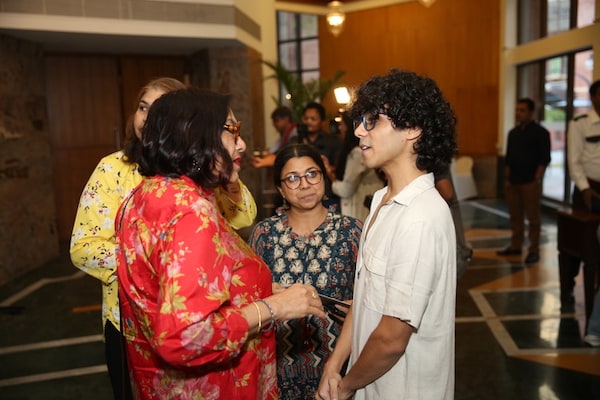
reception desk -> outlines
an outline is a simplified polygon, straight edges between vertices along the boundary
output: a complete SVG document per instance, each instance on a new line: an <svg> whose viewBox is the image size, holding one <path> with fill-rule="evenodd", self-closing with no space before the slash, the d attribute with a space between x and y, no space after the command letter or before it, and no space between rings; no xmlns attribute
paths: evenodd
<svg viewBox="0 0 600 400"><path fill-rule="evenodd" d="M564 209L557 212L557 244L559 255L559 268L561 295L570 288L568 272L570 266L583 262L584 300L585 304L586 320L590 317L594 302L594 298L598 285L600 262L600 247L597 236L597 230L600 223L600 214L596 214L578 210Z"/></svg>

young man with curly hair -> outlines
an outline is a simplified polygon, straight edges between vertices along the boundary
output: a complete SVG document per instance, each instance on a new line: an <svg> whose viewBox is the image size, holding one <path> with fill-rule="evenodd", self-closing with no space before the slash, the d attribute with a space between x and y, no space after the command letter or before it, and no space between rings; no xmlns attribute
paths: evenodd
<svg viewBox="0 0 600 400"><path fill-rule="evenodd" d="M455 114L434 81L411 72L394 69L385 75L372 77L360 87L351 110L365 165L383 170L388 185L375 193L370 214L364 225L356 271L353 304L347 316L336 347L326 364L317 395L318 399L413 399L454 399L454 331L456 276L456 240L450 209L434 186L434 174L446 170L456 150L455 131ZM341 369L349 356L348 369L343 377Z"/></svg>

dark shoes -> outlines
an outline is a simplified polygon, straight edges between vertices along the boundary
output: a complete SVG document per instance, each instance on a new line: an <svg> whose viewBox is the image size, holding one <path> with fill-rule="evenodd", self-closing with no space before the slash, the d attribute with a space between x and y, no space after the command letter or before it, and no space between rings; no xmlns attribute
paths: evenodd
<svg viewBox="0 0 600 400"><path fill-rule="evenodd" d="M506 248L498 251L495 253L500 256L519 255L523 254L521 249L513 249L509 247Z"/></svg>
<svg viewBox="0 0 600 400"><path fill-rule="evenodd" d="M539 253L534 253L532 252L528 254L524 261L527 264L534 263L538 262L540 258Z"/></svg>
<svg viewBox="0 0 600 400"><path fill-rule="evenodd" d="M497 255L502 256L522 255L522 249L515 249L508 247L507 248L500 250L496 251ZM539 253L535 252L529 252L524 261L527 264L538 262L540 258Z"/></svg>

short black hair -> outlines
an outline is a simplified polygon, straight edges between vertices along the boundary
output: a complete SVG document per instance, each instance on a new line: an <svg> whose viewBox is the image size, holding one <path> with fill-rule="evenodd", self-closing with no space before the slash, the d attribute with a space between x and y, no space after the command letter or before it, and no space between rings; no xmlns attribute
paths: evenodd
<svg viewBox="0 0 600 400"><path fill-rule="evenodd" d="M413 150L417 155L416 166L420 170L438 174L448 169L449 165L457 150L455 134L456 117L450 105L446 100L436 83L431 79L412 72L398 69L392 69L386 75L374 76L361 85L357 92L350 111L353 119L358 120L366 113L378 113L385 114L391 121L394 127L401 129L421 129L422 133L413 145Z"/></svg>
<svg viewBox="0 0 600 400"><path fill-rule="evenodd" d="M531 98L523 97L525 98L520 98L517 100L517 104L521 103L526 105L529 111L534 111L535 109L535 103Z"/></svg>
<svg viewBox="0 0 600 400"><path fill-rule="evenodd" d="M317 102L308 102L304 107L302 112L303 116L305 112L309 109L315 109L318 113L320 117L321 120L325 121L327 117L326 115L326 111L323 105Z"/></svg>
<svg viewBox="0 0 600 400"><path fill-rule="evenodd" d="M275 187L281 187L281 173L286 163L292 158L309 157L315 162L323 174L325 182L325 187L327 187L329 180L322 157L316 148L309 144L300 143L296 144L290 144L284 147L278 152L273 165L273 176Z"/></svg>
<svg viewBox="0 0 600 400"><path fill-rule="evenodd" d="M274 120L284 118L290 119L288 120L293 121L293 114L291 110L291 109L286 106L278 106L271 114L271 119Z"/></svg>
<svg viewBox="0 0 600 400"><path fill-rule="evenodd" d="M139 171L144 177L157 175L169 177L188 176L203 188L213 188L228 183L233 170L233 162L229 153L222 143L222 134L229 111L229 96L198 88L189 88L165 93L154 102L149 111L142 133L142 149L139 161ZM214 173L218 166L219 171Z"/></svg>

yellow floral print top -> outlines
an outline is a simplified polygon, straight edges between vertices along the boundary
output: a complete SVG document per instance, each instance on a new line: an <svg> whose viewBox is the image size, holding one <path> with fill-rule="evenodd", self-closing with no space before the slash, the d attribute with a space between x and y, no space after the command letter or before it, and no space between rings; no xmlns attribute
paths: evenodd
<svg viewBox="0 0 600 400"><path fill-rule="evenodd" d="M103 286L102 317L102 327L108 320L120 331L120 322L116 268L114 220L120 204L143 179L137 170L137 165L128 163L123 160L124 154L121 150L103 158L96 167L83 190L78 207L70 243L70 254L72 263L86 273L100 280ZM255 201L247 187L240 180L240 188L242 192L242 202L234 203L222 192L216 190L217 205L223 215L236 230L252 225L257 213Z"/></svg>

